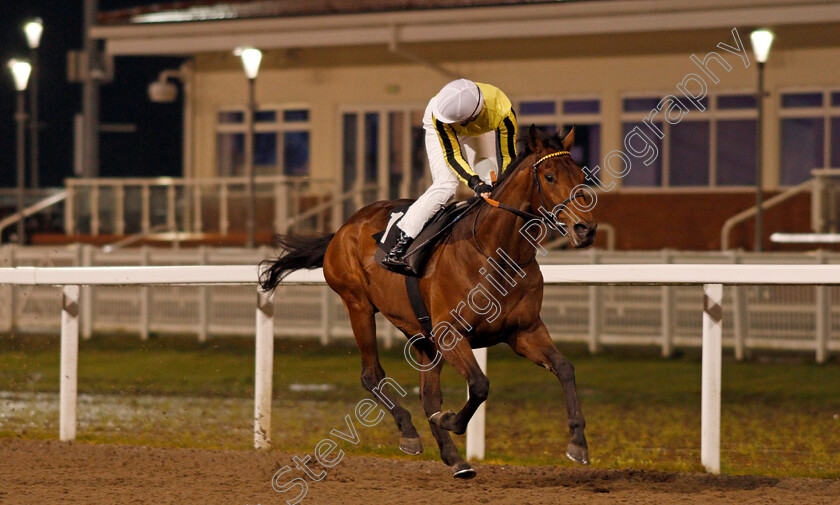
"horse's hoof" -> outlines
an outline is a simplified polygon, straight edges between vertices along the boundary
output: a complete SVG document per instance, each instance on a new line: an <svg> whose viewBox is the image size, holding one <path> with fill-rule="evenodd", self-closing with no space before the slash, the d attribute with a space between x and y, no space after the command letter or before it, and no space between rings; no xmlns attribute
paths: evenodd
<svg viewBox="0 0 840 505"><path fill-rule="evenodd" d="M419 437L413 438L400 437L399 449L404 452L411 455L417 455L422 453L423 451L421 440Z"/></svg>
<svg viewBox="0 0 840 505"><path fill-rule="evenodd" d="M442 425L443 419L445 416L454 416L455 414L453 410L449 410L444 412L439 411L433 414L429 418L429 422L434 424L442 428L447 429Z"/></svg>
<svg viewBox="0 0 840 505"><path fill-rule="evenodd" d="M461 462L456 464L451 467L452 473L453 478L460 479L470 479L476 477L476 471L466 462Z"/></svg>
<svg viewBox="0 0 840 505"><path fill-rule="evenodd" d="M566 456L571 460L579 464L586 465L590 464L588 453L588 449L574 444L570 443L567 449Z"/></svg>

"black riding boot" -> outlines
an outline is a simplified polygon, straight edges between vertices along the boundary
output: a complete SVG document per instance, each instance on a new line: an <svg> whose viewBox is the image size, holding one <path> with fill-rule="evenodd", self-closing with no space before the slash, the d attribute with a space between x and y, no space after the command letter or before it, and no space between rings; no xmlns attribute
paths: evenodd
<svg viewBox="0 0 840 505"><path fill-rule="evenodd" d="M403 267L407 268L408 266L404 258L404 256L408 248L414 239L400 230L398 239L396 243L382 262L384 264L393 267Z"/></svg>

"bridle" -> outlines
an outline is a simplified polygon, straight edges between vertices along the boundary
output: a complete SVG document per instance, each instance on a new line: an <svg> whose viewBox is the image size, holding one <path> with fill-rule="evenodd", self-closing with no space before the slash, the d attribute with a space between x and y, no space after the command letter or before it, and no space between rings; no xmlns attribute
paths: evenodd
<svg viewBox="0 0 840 505"><path fill-rule="evenodd" d="M557 215L561 213L570 202L585 195L582 191L570 196L556 206L546 201L546 195L539 178L538 169L539 165L551 158L566 156L570 156L570 151L558 151L546 155L536 160L532 166L533 181L536 186L541 202L545 208L551 209L551 212L541 215L528 212L519 209L502 203L488 197L482 197L486 202L492 206L512 213L524 219L528 222L535 220L542 222L546 222L551 226L558 230L568 228L565 224L559 221ZM476 226L478 219L478 214L477 212L473 225L472 239L479 251L486 257L488 256L476 239ZM533 258L525 263L526 264L533 260ZM559 207L556 213L554 209ZM551 222L549 222L549 216L551 216Z"/></svg>
<svg viewBox="0 0 840 505"><path fill-rule="evenodd" d="M566 225L557 219L557 214L561 213L570 202L585 195L581 190L573 195L571 195L557 206L552 205L550 201L547 203L545 192L539 178L538 169L539 165L549 159L564 156L570 156L570 151L558 151L544 156L535 161L532 167L533 180L542 204L544 208L551 209L550 215L553 221L548 224L558 228L563 227L565 229ZM549 221L548 216L531 213L509 206L485 196L484 199L490 205L512 213L528 221L536 219L543 222ZM553 210L558 207L557 213Z"/></svg>

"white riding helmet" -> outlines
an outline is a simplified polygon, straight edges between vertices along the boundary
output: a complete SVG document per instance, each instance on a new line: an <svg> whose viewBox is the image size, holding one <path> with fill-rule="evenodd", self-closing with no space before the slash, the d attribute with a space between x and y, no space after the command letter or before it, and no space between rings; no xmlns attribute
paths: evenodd
<svg viewBox="0 0 840 505"><path fill-rule="evenodd" d="M432 111L435 118L443 123L450 124L465 121L478 115L483 104L483 94L475 82L461 78L453 81L445 85L437 95Z"/></svg>

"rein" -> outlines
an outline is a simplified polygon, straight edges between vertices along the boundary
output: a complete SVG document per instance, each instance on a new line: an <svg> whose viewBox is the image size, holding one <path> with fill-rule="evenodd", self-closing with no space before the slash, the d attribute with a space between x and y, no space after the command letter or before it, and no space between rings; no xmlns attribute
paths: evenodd
<svg viewBox="0 0 840 505"><path fill-rule="evenodd" d="M548 222L548 217L544 215L539 215L527 212L502 203L489 197L482 197L486 202L492 206L512 213L528 221L536 219L542 222ZM543 188L538 175L538 168L540 164L549 159L562 156L570 156L570 151L558 151L544 156L540 158L532 165L533 179L543 205L547 205L546 199ZM478 214L477 212L473 225L472 240L480 252L486 257L488 257L481 246L476 239L476 226L478 219ZM583 191L573 195L571 195L558 205L560 208L560 212L573 200L583 195ZM557 220L556 213L551 213L553 223L549 223L550 226L555 226L558 228L566 228L566 225ZM533 258L524 264L517 264L522 268L533 260ZM554 206L548 205L549 208L554 209Z"/></svg>
<svg viewBox="0 0 840 505"><path fill-rule="evenodd" d="M570 151L559 151L544 156L536 161L532 167L534 181L541 201L546 208L554 209L555 207L547 203L543 188L539 178L537 169L541 163L551 158L562 156L570 156ZM536 219L542 221L546 221L549 219L544 215L539 215L521 210L507 205L487 197L483 197L486 202L492 206L512 213L524 219L529 220ZM571 195L558 205L560 208L560 212L573 200L584 195L580 192L574 195ZM548 224L560 227L566 226L555 218L553 223ZM552 216L556 215L552 212Z"/></svg>

